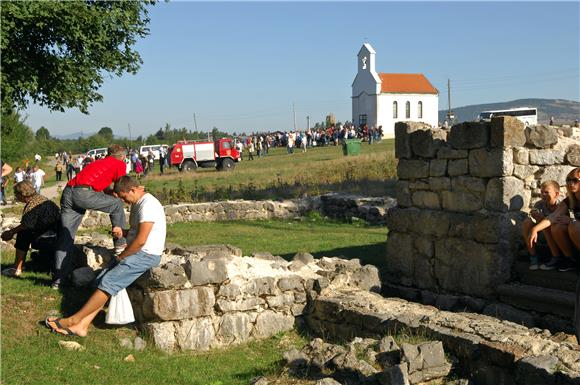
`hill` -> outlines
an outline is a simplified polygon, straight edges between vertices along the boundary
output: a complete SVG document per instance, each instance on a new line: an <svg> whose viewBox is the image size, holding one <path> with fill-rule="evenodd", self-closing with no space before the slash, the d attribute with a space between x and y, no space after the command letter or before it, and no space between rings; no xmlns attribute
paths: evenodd
<svg viewBox="0 0 580 385"><path fill-rule="evenodd" d="M476 119L480 112L488 110L494 110L521 107L534 107L538 109L538 123L547 123L552 115L555 119L556 123L561 124L569 124L573 123L575 119L580 119L580 102L560 99L520 99L512 101L464 106L452 109L456 116L458 122L467 121L471 121ZM444 122L447 110L439 110L439 121Z"/></svg>

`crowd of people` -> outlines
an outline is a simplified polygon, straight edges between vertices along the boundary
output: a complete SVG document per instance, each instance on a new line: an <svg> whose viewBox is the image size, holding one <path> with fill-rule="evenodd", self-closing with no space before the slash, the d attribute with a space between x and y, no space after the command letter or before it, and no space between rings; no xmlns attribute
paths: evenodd
<svg viewBox="0 0 580 385"><path fill-rule="evenodd" d="M33 241L48 231L54 231L56 235L52 288L59 289L69 284L73 267L74 241L78 228L87 210L94 210L108 213L110 217L115 256L94 281L95 291L83 307L76 313L66 318L49 317L45 319L45 324L51 331L65 335L86 336L94 318L110 298L124 289L150 268L158 265L164 248L166 233L166 224L163 206L154 196L146 192L136 179L127 175L126 159L129 155L125 148L113 144L108 150L108 155L86 163L67 183L61 196L60 207L45 197L26 179L17 182L14 187L15 198L24 204L23 214L19 225L0 234L3 241L8 241L16 236L16 253L14 265L2 271L3 276L21 277L26 256ZM126 224L124 203L131 205L128 230ZM7 177L12 171L9 165L2 163L3 177ZM65 154L58 154L62 157L63 165L66 161Z"/></svg>

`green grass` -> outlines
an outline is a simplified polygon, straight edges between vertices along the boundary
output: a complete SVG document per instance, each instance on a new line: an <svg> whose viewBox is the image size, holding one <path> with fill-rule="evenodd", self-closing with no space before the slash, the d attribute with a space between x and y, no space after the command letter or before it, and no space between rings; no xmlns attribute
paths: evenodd
<svg viewBox="0 0 580 385"><path fill-rule="evenodd" d="M396 177L396 161L394 157L394 140L385 140L377 144L369 145L362 143L361 155L353 157L344 157L341 146L331 146L309 149L305 154L300 151L288 155L285 148L273 148L267 156L250 161L245 158L231 172L219 172L214 169L200 169L191 173L180 173L174 168L159 176L158 170L142 179L143 184L164 202L191 201L209 201L219 199L241 198L252 199L277 198L286 198L307 195L317 195L331 191L344 191L364 193L368 195L384 195L389 187L389 181Z"/></svg>
<svg viewBox="0 0 580 385"><path fill-rule="evenodd" d="M136 337L137 331L127 328L107 328L102 324L103 316L97 317L96 325L85 339L77 339L87 350L80 352L70 352L59 347L58 341L68 338L52 334L40 323L52 310L68 314L77 310L90 294L87 290L68 289L61 293L44 286L49 283L49 275L25 271L22 279L0 278L2 286L1 360L2 368L0 380L2 384L69 384L73 385L92 384L149 384L226 385L248 384L252 378L261 375L277 377L282 369L282 354L291 347L304 345L306 339L294 331L265 340L251 342L240 346L203 353L181 352L169 355L153 348L151 342L143 353L121 348L118 340L123 337ZM299 251L308 251L317 256L343 255L349 258L358 257L367 263L380 260L383 254L387 228L327 221L315 216L301 221L224 222L176 224L168 228L168 241L184 245L226 243L241 247L245 255L255 251L266 251L289 258ZM1 257L3 268L13 262L13 251L3 251ZM134 354L135 362L126 362L122 359L129 354Z"/></svg>

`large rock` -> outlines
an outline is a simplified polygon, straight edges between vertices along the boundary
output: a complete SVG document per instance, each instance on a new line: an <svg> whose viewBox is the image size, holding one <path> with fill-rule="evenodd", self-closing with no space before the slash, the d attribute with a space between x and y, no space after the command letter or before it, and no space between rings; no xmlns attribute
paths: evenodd
<svg viewBox="0 0 580 385"><path fill-rule="evenodd" d="M188 275L190 281L193 286L200 286L210 284L218 284L224 282L228 277L227 265L229 261L226 257L212 258L206 258L199 260L195 257L190 257L187 261L185 267L186 274Z"/></svg>
<svg viewBox="0 0 580 385"><path fill-rule="evenodd" d="M153 268L144 274L135 282L137 286L144 288L168 289L173 288L180 288L187 287L188 283L188 279L182 266L176 261L172 261Z"/></svg>
<svg viewBox="0 0 580 385"><path fill-rule="evenodd" d="M397 174L400 179L412 179L425 178L429 177L429 168L430 164L429 161L420 160L416 160L400 159L397 166Z"/></svg>
<svg viewBox="0 0 580 385"><path fill-rule="evenodd" d="M447 160L445 159L432 159L430 162L430 166L429 175L432 177L441 177L446 175L447 171Z"/></svg>
<svg viewBox="0 0 580 385"><path fill-rule="evenodd" d="M470 122L465 122L452 127L449 136L448 141L454 149L466 150L471 149L484 147L488 145L488 142L490 126L488 123Z"/></svg>
<svg viewBox="0 0 580 385"><path fill-rule="evenodd" d="M448 175L452 177L455 176L465 175L468 174L469 168L469 166L468 159L455 159L453 160L449 160L447 171Z"/></svg>
<svg viewBox="0 0 580 385"><path fill-rule="evenodd" d="M410 134L411 149L414 155L424 158L434 158L438 150L444 142L446 138L446 132L438 129L429 129L427 130L417 130L411 133Z"/></svg>
<svg viewBox="0 0 580 385"><path fill-rule="evenodd" d="M82 246L82 251L86 258L86 265L95 270L105 268L113 257L113 254L111 250L105 247L88 245L84 245L86 246Z"/></svg>
<svg viewBox="0 0 580 385"><path fill-rule="evenodd" d="M456 191L441 191L441 199L442 207L446 210L457 212L472 212L479 211L483 206L483 200L481 194L477 193L470 192Z"/></svg>
<svg viewBox="0 0 580 385"><path fill-rule="evenodd" d="M559 150L548 150L550 149L540 150L535 149L529 150L530 160L530 164L539 165L554 165L563 163L564 159L565 153Z"/></svg>
<svg viewBox="0 0 580 385"><path fill-rule="evenodd" d="M197 318L185 320L175 324L177 345L182 350L187 350L202 351L209 350L212 346L216 344L216 337L212 319L208 317L203 318Z"/></svg>
<svg viewBox="0 0 580 385"><path fill-rule="evenodd" d="M266 310L258 314L253 331L253 336L257 338L266 338L274 335L280 332L291 330L294 326L294 317L290 315L281 314L270 310Z"/></svg>
<svg viewBox="0 0 580 385"><path fill-rule="evenodd" d="M507 116L497 117L491 119L491 147L519 147L524 146L526 142L525 127L521 121L514 117Z"/></svg>
<svg viewBox="0 0 580 385"><path fill-rule="evenodd" d="M400 364L386 368L383 372L378 375L378 380L381 385L409 385L408 367L408 363L402 363Z"/></svg>
<svg viewBox="0 0 580 385"><path fill-rule="evenodd" d="M256 319L257 313L237 312L239 313L229 313L224 315L221 320L216 336L221 344L229 344L240 343L246 341L250 338L252 327L252 322Z"/></svg>
<svg viewBox="0 0 580 385"><path fill-rule="evenodd" d="M143 304L143 315L147 321L164 320L180 320L198 317L207 316L213 314L213 307L215 303L215 297L212 287L196 287L196 288L181 290L166 290L149 292L145 294Z"/></svg>
<svg viewBox="0 0 580 385"><path fill-rule="evenodd" d="M468 154L468 150L460 150L451 148L449 145L444 145L438 150L437 157L439 159L460 159L467 158Z"/></svg>
<svg viewBox="0 0 580 385"><path fill-rule="evenodd" d="M395 157L399 159L412 157L411 141L410 134L418 130L425 130L431 127L427 124L415 122L396 122L395 125Z"/></svg>
<svg viewBox="0 0 580 385"><path fill-rule="evenodd" d="M558 141L558 137L557 130L551 127L542 125L535 126L531 126L526 129L527 144L537 148L548 148L557 143Z"/></svg>
<svg viewBox="0 0 580 385"><path fill-rule="evenodd" d="M175 332L175 327L173 322L154 322L150 323L146 323L145 327L148 336L152 339L155 346L161 350L167 352L173 351L176 347L177 342Z"/></svg>
<svg viewBox="0 0 580 385"><path fill-rule="evenodd" d="M497 148L489 150L485 149L476 149L469 152L469 167L470 175L481 177L491 177L508 176L512 174L513 170L513 156L512 151L508 149Z"/></svg>
<svg viewBox="0 0 580 385"><path fill-rule="evenodd" d="M442 343L439 340L434 342L427 342L416 346L408 344L401 345L402 355L402 361L408 363L409 381L412 385L448 376L452 366L446 362Z"/></svg>
<svg viewBox="0 0 580 385"><path fill-rule="evenodd" d="M531 191L524 189L524 182L520 179L513 177L506 177L504 178L494 178L490 179L487 185L485 196L485 208L489 210L505 212L508 211L519 211L529 206Z"/></svg>
<svg viewBox="0 0 580 385"><path fill-rule="evenodd" d="M576 167L580 166L580 144L575 144L571 146L570 146L566 154L566 159L569 164Z"/></svg>
<svg viewBox="0 0 580 385"><path fill-rule="evenodd" d="M441 204L440 203L438 194L434 192L428 191L417 191L412 194L412 202L415 207L431 209L440 209Z"/></svg>
<svg viewBox="0 0 580 385"><path fill-rule="evenodd" d="M414 265L413 261L415 257L414 238L410 235L394 232L390 232L388 241L387 242L387 251L385 268L389 277L389 281L391 282L403 284L408 286L412 283L412 279L414 272Z"/></svg>

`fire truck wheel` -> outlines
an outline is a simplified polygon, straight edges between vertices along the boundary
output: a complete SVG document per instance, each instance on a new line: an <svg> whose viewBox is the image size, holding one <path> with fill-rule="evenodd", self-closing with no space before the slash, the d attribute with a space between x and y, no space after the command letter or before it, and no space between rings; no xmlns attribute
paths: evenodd
<svg viewBox="0 0 580 385"><path fill-rule="evenodd" d="M186 172L194 172L197 167L197 166L194 161L188 160L187 160L183 162L183 163L180 170Z"/></svg>
<svg viewBox="0 0 580 385"><path fill-rule="evenodd" d="M235 166L235 164L232 159L228 158L225 158L221 160L220 170L227 171L232 170Z"/></svg>

